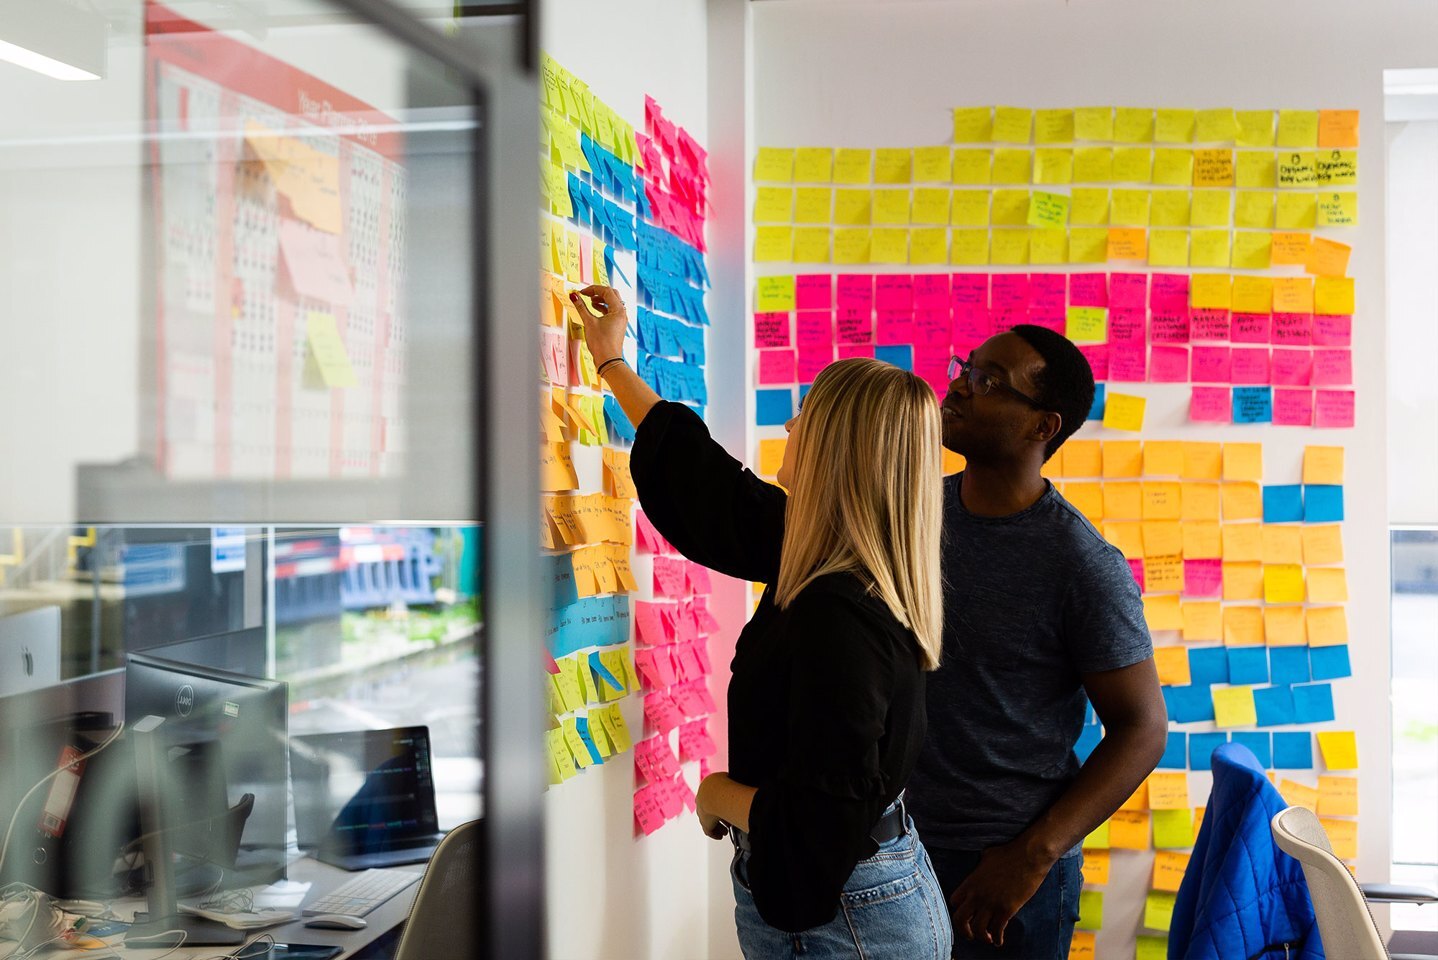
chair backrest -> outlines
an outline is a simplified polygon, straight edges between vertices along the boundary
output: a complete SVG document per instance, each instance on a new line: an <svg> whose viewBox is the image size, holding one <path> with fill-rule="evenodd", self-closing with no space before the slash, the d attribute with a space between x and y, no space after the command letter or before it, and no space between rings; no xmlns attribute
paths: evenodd
<svg viewBox="0 0 1438 960"><path fill-rule="evenodd" d="M481 837L480 820L464 823L447 834L437 848L422 879L395 953L395 960L429 960L451 956L478 956L482 954L481 931L475 908L478 898L478 884L481 873Z"/></svg>
<svg viewBox="0 0 1438 960"><path fill-rule="evenodd" d="M1289 807L1276 814L1270 821L1274 838L1281 850L1300 861L1312 899L1325 953L1327 957L1359 960L1388 960L1389 955L1356 881L1342 862L1333 854L1331 845L1317 816L1305 807Z"/></svg>

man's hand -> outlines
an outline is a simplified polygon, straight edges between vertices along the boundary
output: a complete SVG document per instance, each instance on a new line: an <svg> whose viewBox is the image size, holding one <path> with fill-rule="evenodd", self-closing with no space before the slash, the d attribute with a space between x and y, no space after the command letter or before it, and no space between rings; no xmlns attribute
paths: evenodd
<svg viewBox="0 0 1438 960"><path fill-rule="evenodd" d="M1052 865L1035 859L1026 851L1022 842L1018 840L983 851L977 866L952 894L949 900L955 934L1002 947L1004 930L1011 919L1032 897L1043 883Z"/></svg>

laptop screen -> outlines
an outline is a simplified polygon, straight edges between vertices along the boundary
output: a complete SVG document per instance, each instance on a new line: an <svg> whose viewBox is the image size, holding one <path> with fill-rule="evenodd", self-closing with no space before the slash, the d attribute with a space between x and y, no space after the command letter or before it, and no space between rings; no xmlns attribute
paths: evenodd
<svg viewBox="0 0 1438 960"><path fill-rule="evenodd" d="M298 842L303 849L322 849L345 855L372 853L415 845L438 833L428 728L410 727L294 736L290 745Z"/></svg>

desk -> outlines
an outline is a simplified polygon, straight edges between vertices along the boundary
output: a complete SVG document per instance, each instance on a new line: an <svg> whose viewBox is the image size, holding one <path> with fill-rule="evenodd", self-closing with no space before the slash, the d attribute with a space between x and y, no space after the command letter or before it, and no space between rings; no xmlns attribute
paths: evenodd
<svg viewBox="0 0 1438 960"><path fill-rule="evenodd" d="M367 927L358 931L325 930L304 927L304 917L285 924L249 932L251 941L268 934L276 941L338 946L344 950L337 960L350 957L405 921L420 885L416 881L366 915ZM293 881L312 884L303 903L307 904L336 888L357 874L320 862L308 856L289 864L288 878ZM242 947L187 946L168 954L166 948L138 949L116 946L126 960L151 960L163 956L168 960L194 960L225 955L239 951ZM421 863L394 868L423 874L429 864Z"/></svg>

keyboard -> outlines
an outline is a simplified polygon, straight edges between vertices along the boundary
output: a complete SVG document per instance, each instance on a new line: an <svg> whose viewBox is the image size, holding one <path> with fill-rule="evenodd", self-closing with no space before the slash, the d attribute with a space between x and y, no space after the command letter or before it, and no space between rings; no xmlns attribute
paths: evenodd
<svg viewBox="0 0 1438 960"><path fill-rule="evenodd" d="M304 908L303 915L308 916L331 914L355 916L364 916L405 888L420 879L421 873L390 869L371 869L359 873L330 892Z"/></svg>

